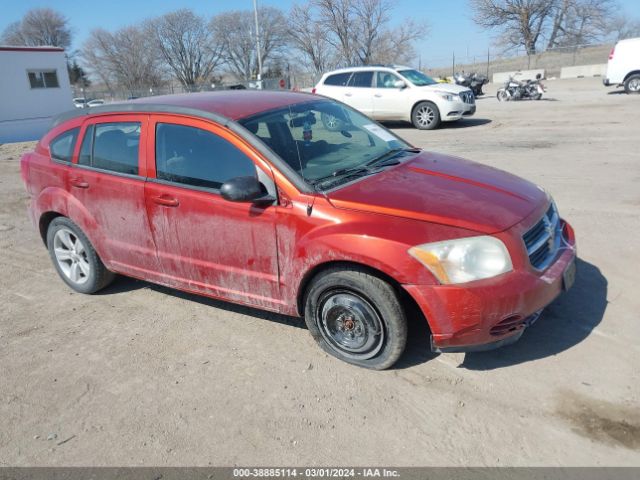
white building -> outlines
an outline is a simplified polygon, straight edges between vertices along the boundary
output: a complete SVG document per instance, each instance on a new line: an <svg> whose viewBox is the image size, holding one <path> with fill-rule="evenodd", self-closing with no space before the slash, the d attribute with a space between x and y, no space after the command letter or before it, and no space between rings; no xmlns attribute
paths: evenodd
<svg viewBox="0 0 640 480"><path fill-rule="evenodd" d="M72 94L67 70L65 54L63 48L47 47L32 47L0 46L0 118L0 143L4 143L39 139L49 128L53 116L73 109Z"/></svg>

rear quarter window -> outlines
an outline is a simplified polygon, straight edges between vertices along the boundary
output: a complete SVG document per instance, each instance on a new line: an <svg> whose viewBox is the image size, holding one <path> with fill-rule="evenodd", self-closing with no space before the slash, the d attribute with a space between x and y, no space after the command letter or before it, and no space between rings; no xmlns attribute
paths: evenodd
<svg viewBox="0 0 640 480"><path fill-rule="evenodd" d="M74 128L63 133L55 137L50 143L50 150L51 158L58 161L70 163L71 161L75 145L79 132L79 128Z"/></svg>
<svg viewBox="0 0 640 480"><path fill-rule="evenodd" d="M348 82L352 72L346 72L344 73L340 73L331 75L326 78L323 85L336 86L346 86Z"/></svg>

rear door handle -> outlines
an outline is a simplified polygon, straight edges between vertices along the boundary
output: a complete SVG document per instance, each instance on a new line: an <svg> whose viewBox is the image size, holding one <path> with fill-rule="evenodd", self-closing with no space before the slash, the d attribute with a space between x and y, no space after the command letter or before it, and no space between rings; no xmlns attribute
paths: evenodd
<svg viewBox="0 0 640 480"><path fill-rule="evenodd" d="M176 198L172 197L168 195L159 195L161 196L154 197L151 199L155 202L154 203L165 206L172 207L177 207L179 204L179 200Z"/></svg>
<svg viewBox="0 0 640 480"><path fill-rule="evenodd" d="M352 96L352 93L345 93L345 96L350 97Z"/></svg>
<svg viewBox="0 0 640 480"><path fill-rule="evenodd" d="M75 187L85 189L89 188L89 183L81 179L76 178L71 180L71 185Z"/></svg>
<svg viewBox="0 0 640 480"><path fill-rule="evenodd" d="M374 94L374 98L375 97L379 98L382 97L382 94Z"/></svg>

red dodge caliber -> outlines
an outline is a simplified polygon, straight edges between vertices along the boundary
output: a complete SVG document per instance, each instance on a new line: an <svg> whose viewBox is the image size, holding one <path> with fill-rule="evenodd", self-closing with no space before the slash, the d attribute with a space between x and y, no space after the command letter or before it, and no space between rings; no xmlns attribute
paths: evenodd
<svg viewBox="0 0 640 480"><path fill-rule="evenodd" d="M424 314L433 352L483 351L516 341L546 306L571 285L575 276L575 239L573 229L561 218L552 199L541 188L513 175L473 162L416 149L390 131L343 104L313 95L283 92L231 91L156 97L77 111L58 117L49 133L21 161L22 176L31 198L30 212L61 278L77 292L94 293L109 284L117 273L212 297L305 318L310 333L325 351L347 362L373 369L389 368L402 355L407 339L406 308L416 307Z"/></svg>

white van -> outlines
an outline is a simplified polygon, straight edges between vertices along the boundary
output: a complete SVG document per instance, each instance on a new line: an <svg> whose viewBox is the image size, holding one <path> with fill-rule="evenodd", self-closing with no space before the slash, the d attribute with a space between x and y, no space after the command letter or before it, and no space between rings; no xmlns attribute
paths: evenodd
<svg viewBox="0 0 640 480"><path fill-rule="evenodd" d="M613 48L610 53L605 77L603 80L604 86L619 85L624 85L626 93L640 93L640 38L632 38L619 41Z"/></svg>

